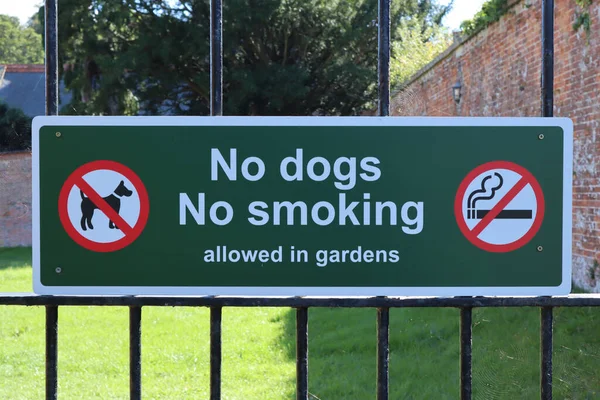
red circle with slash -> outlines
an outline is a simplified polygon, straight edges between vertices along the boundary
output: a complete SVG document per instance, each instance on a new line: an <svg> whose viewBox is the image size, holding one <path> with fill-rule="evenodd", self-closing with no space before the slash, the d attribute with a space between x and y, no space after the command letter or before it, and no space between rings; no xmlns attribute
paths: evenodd
<svg viewBox="0 0 600 400"><path fill-rule="evenodd" d="M455 215L457 223L462 233L472 244L486 251L499 253L513 251L527 244L536 234L540 228L544 217L545 205L542 189L536 178L526 169L514 163L506 161L492 161L479 166L472 171L464 178L459 187L455 199ZM520 178L484 217L472 229L467 225L463 211L463 200L468 187L478 177L486 172L499 169L508 170L520 175ZM516 196L524 190L527 186L531 186L534 194L537 208L533 223L526 233L510 243L502 244L490 243L479 238L479 236Z"/></svg>
<svg viewBox="0 0 600 400"><path fill-rule="evenodd" d="M108 160L99 160L84 164L75 170L66 180L59 195L59 214L60 220L68 235L77 243L86 249L98 252L111 252L119 250L134 242L141 234L146 224L149 213L149 203L147 191L142 181L131 169L120 163ZM84 180L84 175L99 170L108 170L118 173L130 181L138 195L140 203L139 217L133 226L127 223L102 197L95 189ZM104 243L91 240L82 235L73 225L69 216L68 207L69 194L74 187L80 189L94 205L119 227L124 236L118 240Z"/></svg>

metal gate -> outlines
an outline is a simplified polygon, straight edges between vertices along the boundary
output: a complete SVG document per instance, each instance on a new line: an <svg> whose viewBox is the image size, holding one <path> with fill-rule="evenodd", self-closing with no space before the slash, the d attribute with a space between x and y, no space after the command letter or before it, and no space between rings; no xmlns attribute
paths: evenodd
<svg viewBox="0 0 600 400"><path fill-rule="evenodd" d="M223 307L291 307L296 309L296 349L297 399L308 400L308 309L313 307L344 308L377 308L377 400L389 399L389 309L404 307L447 307L460 309L460 393L463 400L472 399L472 308L493 307L540 307L541 366L540 377L541 400L552 399L553 311L554 307L600 307L600 295L589 294L558 297L465 297L431 298L407 297L400 298L382 297L358 298L353 297L337 298L285 297L279 298L210 296L206 297L147 297L141 296L107 297L77 296L44 296L0 293L0 305L33 306L46 306L46 399L57 399L57 364L58 306L129 306L130 340L130 399L141 399L141 324L142 306L210 307L210 400L221 399L221 324ZM390 116L390 0L378 0L378 116ZM554 14L554 0L542 0L542 27L541 31L542 53L541 100L543 117L553 117L554 40L553 36ZM211 0L210 57L210 103L211 115L222 116L223 53L222 48L222 0ZM45 0L46 74L46 115L58 115L58 54L57 31L57 0Z"/></svg>

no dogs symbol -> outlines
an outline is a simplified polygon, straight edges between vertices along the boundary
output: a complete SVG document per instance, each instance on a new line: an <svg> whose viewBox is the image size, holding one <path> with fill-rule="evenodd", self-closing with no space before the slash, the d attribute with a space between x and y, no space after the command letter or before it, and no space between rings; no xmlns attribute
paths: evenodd
<svg viewBox="0 0 600 400"><path fill-rule="evenodd" d="M137 239L143 230L147 221L149 210L149 204L147 192L142 182L134 172L122 164L112 161L101 160L85 164L75 170L68 178L63 186L59 196L59 217L68 235L77 243L87 249L98 252L110 252L122 249Z"/></svg>
<svg viewBox="0 0 600 400"><path fill-rule="evenodd" d="M515 250L527 244L537 233L542 223L544 215L544 201L542 189L534 176L524 168L514 163L503 161L485 163L469 173L460 185L455 200L455 216L460 229L466 238L477 247L490 252L507 252Z"/></svg>

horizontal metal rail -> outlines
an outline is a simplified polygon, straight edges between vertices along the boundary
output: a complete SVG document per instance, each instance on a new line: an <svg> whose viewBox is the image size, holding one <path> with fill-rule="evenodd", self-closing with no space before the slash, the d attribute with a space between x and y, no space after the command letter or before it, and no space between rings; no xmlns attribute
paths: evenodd
<svg viewBox="0 0 600 400"><path fill-rule="evenodd" d="M37 306L171 306L211 307L215 306L224 307L255 307L259 306L280 307L331 307L354 308L360 307L371 308L430 307L473 308L484 307L577 307L600 306L600 294L573 294L566 296L544 297L332 297L239 297L217 296L195 297L173 296L49 296L26 293L0 293L0 305Z"/></svg>
<svg viewBox="0 0 600 400"><path fill-rule="evenodd" d="M544 297L400 297L239 297L217 296L195 297L173 296L45 296L26 293L0 293L0 305L27 306L148 306L165 307L184 306L193 307L294 307L341 307L346 308L365 307L370 308L425 307L452 307L457 308L470 307L474 308L479 307L595 307L600 306L600 294L573 294L566 296Z"/></svg>

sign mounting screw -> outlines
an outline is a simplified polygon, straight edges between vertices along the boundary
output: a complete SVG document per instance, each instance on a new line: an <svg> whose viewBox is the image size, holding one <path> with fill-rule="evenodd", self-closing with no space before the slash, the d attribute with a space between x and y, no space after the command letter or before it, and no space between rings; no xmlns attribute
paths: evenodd
<svg viewBox="0 0 600 400"><path fill-rule="evenodd" d="M544 133L543 135L542 133L538 135L539 140L543 140L545 136L544 137Z"/></svg>
<svg viewBox="0 0 600 400"><path fill-rule="evenodd" d="M538 252L542 252L543 251L543 247L542 246L538 246L537 249Z"/></svg>
<svg viewBox="0 0 600 400"><path fill-rule="evenodd" d="M62 136L61 132L56 132L56 134L55 134L57 138L60 138Z"/></svg>
<svg viewBox="0 0 600 400"><path fill-rule="evenodd" d="M62 270L61 267L57 267L55 270L56 273L59 274L63 271Z"/></svg>

